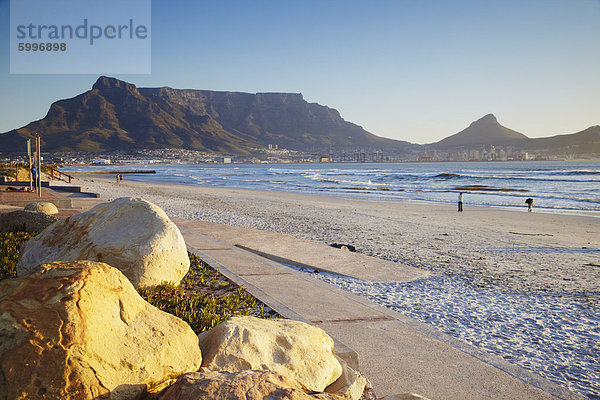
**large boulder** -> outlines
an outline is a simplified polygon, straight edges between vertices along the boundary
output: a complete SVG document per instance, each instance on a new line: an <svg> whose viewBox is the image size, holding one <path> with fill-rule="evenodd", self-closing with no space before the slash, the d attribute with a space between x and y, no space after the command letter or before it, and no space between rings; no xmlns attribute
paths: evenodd
<svg viewBox="0 0 600 400"><path fill-rule="evenodd" d="M40 398L74 400L107 398L124 400L136 399L147 391L183 373L198 370L202 361L197 337L187 323L150 305L141 298L132 285L122 273L106 264L88 261L60 262L39 266L37 271L25 277L0 281L0 399Z"/></svg>
<svg viewBox="0 0 600 400"><path fill-rule="evenodd" d="M27 204L24 209L28 211L32 211L39 212L49 215L57 214L59 212L55 204L54 204L50 202L34 202Z"/></svg>
<svg viewBox="0 0 600 400"><path fill-rule="evenodd" d="M321 329L302 322L290 320L269 320L252 317L232 317L227 321L210 330L199 335L203 358L202 366L205 370L237 372L245 370L269 370L277 372L300 383L303 388L310 391L322 391L341 376L342 368L333 353L333 340Z"/></svg>
<svg viewBox="0 0 600 400"><path fill-rule="evenodd" d="M23 230L29 232L40 232L59 220L55 217L44 213L22 210L16 210L16 211L5 213L0 213L0 232L7 232L15 230Z"/></svg>
<svg viewBox="0 0 600 400"><path fill-rule="evenodd" d="M185 242L178 228L158 206L139 198L121 198L111 202L101 204L88 211L57 222L28 242L23 249L16 267L18 277L30 273L38 264L59 261L89 260L105 262L122 271L136 288L154 286L166 281L178 284L188 271L190 265Z"/></svg>
<svg viewBox="0 0 600 400"><path fill-rule="evenodd" d="M238 399L243 400L282 399L295 400L315 400L315 398L306 394L295 382L288 379L284 376L272 371L248 370L234 373L226 372L193 372L180 376L176 381L159 400L234 400Z"/></svg>

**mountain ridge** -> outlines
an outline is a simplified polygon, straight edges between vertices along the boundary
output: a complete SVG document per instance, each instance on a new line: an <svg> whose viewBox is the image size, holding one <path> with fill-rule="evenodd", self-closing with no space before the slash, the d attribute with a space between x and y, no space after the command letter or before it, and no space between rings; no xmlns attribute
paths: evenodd
<svg viewBox="0 0 600 400"><path fill-rule="evenodd" d="M336 109L316 103L307 103L301 93L251 93L168 88L137 88L134 84L101 75L89 91L74 97L53 102L45 118L0 135L0 143L7 152L19 150L25 139L34 137L35 132L40 132L44 148L50 151L107 151L120 149L173 147L233 154L248 154L255 149L275 144L282 148L305 151L328 148L350 148L359 146L375 148L387 147L400 151L412 145L407 142L379 137L350 122L344 120Z"/></svg>
<svg viewBox="0 0 600 400"><path fill-rule="evenodd" d="M434 143L422 145L377 136L363 129L360 125L344 120L336 109L316 103L307 102L301 93L263 92L254 93L161 87L139 88L135 84L110 77L100 76L90 90L73 97L52 103L45 117L0 135L0 153L23 152L25 140L35 137L36 131L40 133L43 149L50 152L70 152L74 151L97 152L140 149L180 148L236 155L246 155L270 145L277 145L281 148L324 154L330 151L353 151L358 148L384 151L388 154L398 155L415 154L430 149L445 151L480 146L512 146L528 151L541 151L558 154L600 154L600 126L596 125L579 132L543 138L529 138L523 134L501 125L493 114L487 114L459 132Z"/></svg>

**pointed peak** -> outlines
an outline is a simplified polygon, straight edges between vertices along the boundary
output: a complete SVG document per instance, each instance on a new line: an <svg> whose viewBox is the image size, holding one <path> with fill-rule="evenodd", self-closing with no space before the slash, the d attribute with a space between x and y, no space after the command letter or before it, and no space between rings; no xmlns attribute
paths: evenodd
<svg viewBox="0 0 600 400"><path fill-rule="evenodd" d="M475 122L482 121L492 121L497 122L497 119L494 114L490 113L488 114L487 114Z"/></svg>
<svg viewBox="0 0 600 400"><path fill-rule="evenodd" d="M499 125L497 118L491 113L484 116L477 120L473 121L470 125L471 126L476 126L483 125L490 126L495 125Z"/></svg>
<svg viewBox="0 0 600 400"><path fill-rule="evenodd" d="M92 88L93 89L101 90L105 89L120 88L130 90L135 90L136 86L130 83L111 77L104 76L100 76L95 83Z"/></svg>

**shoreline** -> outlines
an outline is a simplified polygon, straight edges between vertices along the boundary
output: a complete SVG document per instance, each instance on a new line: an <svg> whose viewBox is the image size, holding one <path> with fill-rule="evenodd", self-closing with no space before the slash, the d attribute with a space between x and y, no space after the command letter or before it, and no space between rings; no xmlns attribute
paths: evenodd
<svg viewBox="0 0 600 400"><path fill-rule="evenodd" d="M85 190L99 193L103 201L125 196L144 197L160 206L170 215L192 220L202 220L236 226L268 230L329 244L335 242L352 244L364 254L402 263L435 272L455 275L466 271L476 280L481 274L495 282L494 275L504 275L500 285L518 292L538 291L549 292L600 292L600 268L591 269L581 268L584 264L593 264L600 248L600 220L594 216L588 216L545 213L509 210L465 204L465 212L457 214L454 203L446 205L412 201L361 199L346 199L332 196L171 184L151 184L128 180L117 183L104 176L88 175L76 177ZM508 275L514 266L532 274L538 265L547 265L552 271L536 271L536 287L526 287ZM479 266L452 265L454 261L470 260ZM577 278L577 285L563 280L571 275Z"/></svg>
<svg viewBox="0 0 600 400"><path fill-rule="evenodd" d="M457 213L454 205L426 204L403 201L350 200L326 196L167 184L149 184L127 180L117 183L106 177L85 176L76 183L100 194L103 201L125 196L142 197L160 206L171 217L277 232L326 244L339 243L354 245L360 253L429 271L432 277L404 284L330 279L330 283L430 325L442 331L586 395L600 396L600 368L595 360L600 357L599 334L595 328L600 322L600 219L593 217L505 210L465 206L464 213Z"/></svg>
<svg viewBox="0 0 600 400"><path fill-rule="evenodd" d="M436 164L431 167L414 165L407 167L387 167L383 164L375 164L372 168L354 164L322 164L311 166L257 165L191 165L155 166L156 175L130 175L127 179L152 184L179 184L217 188L235 188L264 191L325 196L341 199L379 201L416 201L424 204L455 205L459 191L465 191L465 204L516 211L526 210L525 199L531 197L535 200L534 211L539 213L594 216L600 217L597 195L593 190L593 183L598 181L598 163L583 164L569 163L562 168L545 162L525 167L515 163L501 169L478 164L461 168Z"/></svg>

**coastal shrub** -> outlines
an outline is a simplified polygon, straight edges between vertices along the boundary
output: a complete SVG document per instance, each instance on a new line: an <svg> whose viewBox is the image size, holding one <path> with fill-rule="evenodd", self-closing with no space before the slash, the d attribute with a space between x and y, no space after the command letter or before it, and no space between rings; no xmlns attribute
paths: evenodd
<svg viewBox="0 0 600 400"><path fill-rule="evenodd" d="M16 265L18 261L20 247L31 238L37 234L35 233L20 231L10 231L12 232L0 233L0 280L16 277Z"/></svg>
<svg viewBox="0 0 600 400"><path fill-rule="evenodd" d="M232 315L249 315L266 318L279 317L276 313L252 296L242 288L230 281L224 276L201 260L198 256L192 253L188 253L191 261L190 269L181 282L180 286L176 286L171 283L166 283L150 288L138 289L139 294L151 304L186 321L197 334L212 328L228 319ZM13 231L5 233L0 233L0 280L16 277L16 265L18 261L20 247L38 233Z"/></svg>
<svg viewBox="0 0 600 400"><path fill-rule="evenodd" d="M15 167L8 164L6 164L0 163L0 176L5 176L11 178L16 179L16 174Z"/></svg>
<svg viewBox="0 0 600 400"><path fill-rule="evenodd" d="M166 282L155 287L139 289L138 291L143 298L151 304L186 321L196 333L208 330L225 321L232 315L250 315L267 318L277 317L276 313L271 310L243 289L232 282L208 265L193 253L188 253L191 261L190 269L179 286Z"/></svg>

